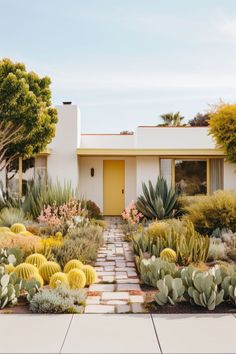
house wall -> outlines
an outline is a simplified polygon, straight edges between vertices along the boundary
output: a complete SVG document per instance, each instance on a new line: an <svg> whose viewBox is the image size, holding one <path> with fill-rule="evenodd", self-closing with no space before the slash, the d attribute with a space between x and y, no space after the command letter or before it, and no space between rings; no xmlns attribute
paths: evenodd
<svg viewBox="0 0 236 354"><path fill-rule="evenodd" d="M227 190L231 190L236 191L236 163L231 163L225 162L224 165L224 189Z"/></svg>
<svg viewBox="0 0 236 354"><path fill-rule="evenodd" d="M76 149L80 144L81 130L80 117L80 113L79 108L75 105L63 105L56 107L58 111L58 122L56 126L56 135L52 142L48 147L52 149L52 153L48 157L48 174L54 183L58 180L62 184L66 181L70 181L74 189L78 186L78 167L77 160Z"/></svg>
<svg viewBox="0 0 236 354"><path fill-rule="evenodd" d="M81 196L87 199L92 199L103 211L103 160L125 160L125 206L129 204L131 201L136 199L136 157L78 157L79 163L79 191ZM95 173L93 178L90 173L91 168L94 168Z"/></svg>
<svg viewBox="0 0 236 354"><path fill-rule="evenodd" d="M147 183L150 179L152 183L155 183L159 174L159 157L153 156L154 157L150 157L146 156L148 157L136 157L136 165L137 177L136 181L137 185L137 196L138 196L143 193L142 192L142 182L143 182Z"/></svg>

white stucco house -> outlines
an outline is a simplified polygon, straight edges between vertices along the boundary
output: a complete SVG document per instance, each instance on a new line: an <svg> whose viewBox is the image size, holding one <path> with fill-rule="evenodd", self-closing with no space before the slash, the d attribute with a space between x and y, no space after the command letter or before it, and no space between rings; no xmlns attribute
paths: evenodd
<svg viewBox="0 0 236 354"><path fill-rule="evenodd" d="M211 193L217 189L236 190L236 164L227 163L223 152L217 148L211 136L208 136L208 127L172 127L138 126L133 135L109 134L81 134L81 119L79 107L68 102L57 107L59 119L57 126L56 135L48 149L33 159L19 162L19 173L11 179L8 177L12 187L24 192L24 186L27 180L34 177L38 172L43 173L47 172L53 181L71 181L72 186L79 189L81 196L96 202L105 215L118 215L130 201L135 200L142 192L142 182L156 181L158 176L164 176L170 186L178 186L182 192L188 194ZM6 173L2 170L0 178L6 184Z"/></svg>

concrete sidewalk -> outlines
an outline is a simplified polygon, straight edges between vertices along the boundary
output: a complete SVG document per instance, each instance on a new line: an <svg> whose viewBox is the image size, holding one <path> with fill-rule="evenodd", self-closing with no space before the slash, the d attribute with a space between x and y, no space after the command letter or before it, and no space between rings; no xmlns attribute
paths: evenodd
<svg viewBox="0 0 236 354"><path fill-rule="evenodd" d="M112 354L117 353L189 353L236 353L236 316L231 314L225 315L220 314L178 315L156 315L142 314L118 315L114 314L100 315L91 314L85 315L7 315L0 315L0 353L81 353L85 354L106 353Z"/></svg>

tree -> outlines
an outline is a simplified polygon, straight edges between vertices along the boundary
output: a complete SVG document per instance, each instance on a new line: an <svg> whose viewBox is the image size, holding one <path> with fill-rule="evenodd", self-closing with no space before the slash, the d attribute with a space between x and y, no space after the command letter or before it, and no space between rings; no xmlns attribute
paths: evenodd
<svg viewBox="0 0 236 354"><path fill-rule="evenodd" d="M184 118L185 117L181 116L180 112L175 112L177 113L167 113L160 116L162 119L164 123L158 125L161 126L178 126L182 125L181 123Z"/></svg>
<svg viewBox="0 0 236 354"><path fill-rule="evenodd" d="M227 156L228 160L232 162L236 162L236 104L226 104L221 102L220 104L215 106L210 113L210 118L209 123L210 129L209 131L216 141L217 145L224 150Z"/></svg>
<svg viewBox="0 0 236 354"><path fill-rule="evenodd" d="M29 158L44 150L51 141L55 134L55 126L57 122L57 110L51 106L51 92L50 87L51 81L49 77L40 78L35 72L27 72L24 64L20 63L14 63L9 59L4 59L0 61L0 123L6 127L9 122L12 131L16 130L18 134L5 145L4 160L5 158L5 167L9 165L13 160L20 156L23 158Z"/></svg>
<svg viewBox="0 0 236 354"><path fill-rule="evenodd" d="M193 119L188 122L190 125L191 126L208 126L209 124L210 114L208 113L198 113Z"/></svg>
<svg viewBox="0 0 236 354"><path fill-rule="evenodd" d="M13 125L13 123L11 122L6 123L2 121L0 121L0 172L1 170L5 166L4 162L6 158L7 150L9 145L17 136L17 135L21 128L21 126L18 127ZM16 156L12 156L12 159L16 158L14 157Z"/></svg>
<svg viewBox="0 0 236 354"><path fill-rule="evenodd" d="M132 135L135 133L133 131L123 130L125 131L121 131L120 134L121 135Z"/></svg>

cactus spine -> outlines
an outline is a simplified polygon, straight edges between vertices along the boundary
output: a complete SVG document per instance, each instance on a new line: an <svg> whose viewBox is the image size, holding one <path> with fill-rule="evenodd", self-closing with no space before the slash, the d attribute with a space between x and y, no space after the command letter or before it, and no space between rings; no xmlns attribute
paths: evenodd
<svg viewBox="0 0 236 354"><path fill-rule="evenodd" d="M76 259L73 259L66 263L65 268L64 266L64 271L65 273L69 273L70 270L75 269L82 269L83 265L84 264L80 261Z"/></svg>
<svg viewBox="0 0 236 354"><path fill-rule="evenodd" d="M39 272L45 282L45 283L49 283L51 276L56 273L61 271L61 268L59 264L55 262L49 261L45 262L39 267Z"/></svg>
<svg viewBox="0 0 236 354"><path fill-rule="evenodd" d="M166 248L161 251L160 256L161 259L166 261L175 263L177 260L177 255L175 251L170 248Z"/></svg>
<svg viewBox="0 0 236 354"><path fill-rule="evenodd" d="M86 283L86 277L83 271L79 269L72 269L68 274L68 279L70 288L75 289L80 289L85 287Z"/></svg>
<svg viewBox="0 0 236 354"><path fill-rule="evenodd" d="M45 256L41 254L37 253L35 253L30 255L26 258L25 262L33 265L38 268L44 263L48 261L47 260Z"/></svg>
<svg viewBox="0 0 236 354"><path fill-rule="evenodd" d="M30 280L32 276L38 272L37 268L31 264L25 263L21 263L16 267L14 272L16 273L19 278L26 280Z"/></svg>

